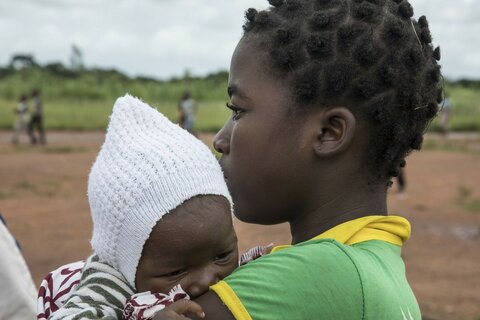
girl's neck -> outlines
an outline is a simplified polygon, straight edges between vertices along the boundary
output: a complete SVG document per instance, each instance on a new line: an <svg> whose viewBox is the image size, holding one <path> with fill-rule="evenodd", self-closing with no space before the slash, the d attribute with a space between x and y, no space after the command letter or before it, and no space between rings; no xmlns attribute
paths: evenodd
<svg viewBox="0 0 480 320"><path fill-rule="evenodd" d="M296 244L310 239L342 223L362 217L370 215L387 215L386 191L384 187L379 187L373 191L366 188L361 188L355 191L350 190L347 192L340 193L334 197L329 201L319 201L290 222L290 226L292 238L292 244Z"/></svg>

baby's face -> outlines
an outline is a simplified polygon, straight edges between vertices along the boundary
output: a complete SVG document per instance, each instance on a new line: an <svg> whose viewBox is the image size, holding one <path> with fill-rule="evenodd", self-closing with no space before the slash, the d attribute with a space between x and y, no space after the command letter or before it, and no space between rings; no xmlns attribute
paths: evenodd
<svg viewBox="0 0 480 320"><path fill-rule="evenodd" d="M229 202L222 196L198 196L187 201L166 215L157 223L145 244L136 274L136 287L138 292L150 291L161 293L168 293L175 285L180 284L190 297L194 298L208 291L209 287L230 274L238 265L238 256L237 239L233 227Z"/></svg>

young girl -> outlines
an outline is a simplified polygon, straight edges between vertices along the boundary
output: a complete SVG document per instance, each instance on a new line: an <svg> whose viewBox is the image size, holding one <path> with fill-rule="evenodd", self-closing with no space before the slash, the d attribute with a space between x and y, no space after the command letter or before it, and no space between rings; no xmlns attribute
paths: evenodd
<svg viewBox="0 0 480 320"><path fill-rule="evenodd" d="M12 143L14 144L18 144L19 142L19 137L22 131L26 131L29 119L29 118L27 102L27 96L23 94L20 97L19 102L14 111L16 118L13 130Z"/></svg>
<svg viewBox="0 0 480 320"><path fill-rule="evenodd" d="M214 141L214 147L223 155L220 161L235 205L235 216L246 222L262 224L290 223L293 244L275 248L272 253L238 269L195 300L203 309L206 319L422 319L419 306L406 278L400 249L410 235L410 224L403 218L389 215L386 202L387 189L409 152L420 149L425 128L437 112L437 105L442 98L439 48L433 48L426 18L413 19L412 6L405 0L270 0L271 8L265 11L247 10L245 32L232 57L228 90L232 115ZM167 308L156 315L155 320L176 318Z"/></svg>
<svg viewBox="0 0 480 320"><path fill-rule="evenodd" d="M88 260L82 274L86 289L76 291L62 310L57 311L72 289L78 282L83 263L72 264L47 277L39 292L39 319L66 317L79 310L77 316L121 316L125 312L125 318L133 319L142 314L154 314L156 310L180 298L194 298L207 291L209 287L231 273L238 265L237 239L232 225L231 200L220 166L208 147L191 135L139 100L128 95L117 100L110 121L105 141L90 172L88 184L88 196L94 226L92 246L97 256ZM162 296L143 294L132 297L124 311L125 300L122 295L130 296L137 292L169 293L173 287L171 294ZM113 268L107 272L101 269L95 270L91 268L104 262ZM102 280L89 285L89 281ZM146 307L145 301L152 301Z"/></svg>

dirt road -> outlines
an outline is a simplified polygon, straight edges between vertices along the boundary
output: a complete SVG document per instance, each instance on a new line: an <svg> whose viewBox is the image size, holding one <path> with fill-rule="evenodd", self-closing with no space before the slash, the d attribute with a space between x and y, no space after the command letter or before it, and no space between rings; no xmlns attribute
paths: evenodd
<svg viewBox="0 0 480 320"><path fill-rule="evenodd" d="M458 145L468 145L472 148L461 148L461 152L428 150L413 154L409 159L407 167L407 192L404 198L397 196L395 184L391 190L389 200L390 212L408 217L413 227L413 236L403 249L409 278L424 313L434 319L478 319L480 315L480 212L480 154L477 149L480 141L477 136L451 139L443 148L437 144L443 142L442 137L434 136L429 139L435 142L437 149L454 149ZM16 147L9 144L10 132L0 132L0 210L6 218L12 232L20 242L24 254L37 284L52 269L62 264L82 259L90 254L91 225L86 194L87 175L103 138L103 132L70 133L49 133L49 144L43 147L23 145ZM289 242L288 225L265 227L244 224L236 221L241 250L260 244L274 243L280 244ZM201 138L210 143L212 135L202 135Z"/></svg>

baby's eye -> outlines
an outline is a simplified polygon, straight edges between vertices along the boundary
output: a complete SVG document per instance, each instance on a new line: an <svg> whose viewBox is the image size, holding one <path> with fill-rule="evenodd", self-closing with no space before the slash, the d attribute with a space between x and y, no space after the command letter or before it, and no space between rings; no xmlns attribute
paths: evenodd
<svg viewBox="0 0 480 320"><path fill-rule="evenodd" d="M167 273L161 275L161 277L173 277L178 276L184 273L185 271L184 269L181 269L177 270Z"/></svg>
<svg viewBox="0 0 480 320"><path fill-rule="evenodd" d="M229 260L231 255L232 251L228 251L223 253L222 253L216 256L215 259L216 262L225 262Z"/></svg>

